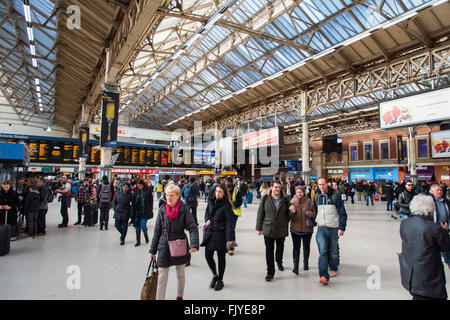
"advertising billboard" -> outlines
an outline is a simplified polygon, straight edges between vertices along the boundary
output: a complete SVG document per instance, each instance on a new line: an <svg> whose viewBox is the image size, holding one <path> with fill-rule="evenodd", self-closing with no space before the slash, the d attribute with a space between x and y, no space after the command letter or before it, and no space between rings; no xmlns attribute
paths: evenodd
<svg viewBox="0 0 450 320"><path fill-rule="evenodd" d="M248 133L243 135L243 150L255 148L272 146L276 146L280 145L283 138L283 132L281 127L274 127L276 128L267 129L255 132Z"/></svg>
<svg viewBox="0 0 450 320"><path fill-rule="evenodd" d="M431 132L432 154L432 158L449 158L450 156L450 130L444 130L446 131L441 131Z"/></svg>
<svg viewBox="0 0 450 320"><path fill-rule="evenodd" d="M380 129L386 129L408 126L438 121L445 120L450 118L450 87L421 94L393 100L380 103L379 109Z"/></svg>

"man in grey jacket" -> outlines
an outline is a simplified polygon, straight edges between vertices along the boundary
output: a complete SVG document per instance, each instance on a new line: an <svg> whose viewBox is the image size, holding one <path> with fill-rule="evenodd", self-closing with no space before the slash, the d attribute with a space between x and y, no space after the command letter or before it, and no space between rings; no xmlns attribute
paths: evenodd
<svg viewBox="0 0 450 320"><path fill-rule="evenodd" d="M37 220L37 236L42 236L46 234L46 216L48 209L48 196L51 191L48 180L47 183L42 176L41 178L38 179L37 184L38 192L40 193L41 201L41 205L39 209Z"/></svg>
<svg viewBox="0 0 450 320"><path fill-rule="evenodd" d="M339 236L343 236L346 228L347 214L342 199L337 192L328 186L325 178L319 178L318 183L319 189L315 195L314 204L317 215L315 220L318 226L316 240L320 254L319 259L319 267L320 283L324 285L328 284L330 276L336 277L339 263L339 248L338 244ZM328 272L328 267L330 267L330 275Z"/></svg>

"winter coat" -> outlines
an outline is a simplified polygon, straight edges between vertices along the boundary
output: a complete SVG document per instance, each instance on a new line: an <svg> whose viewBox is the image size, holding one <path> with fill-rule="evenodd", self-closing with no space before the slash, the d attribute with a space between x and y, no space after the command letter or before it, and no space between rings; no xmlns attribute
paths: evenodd
<svg viewBox="0 0 450 320"><path fill-rule="evenodd" d="M264 236L272 238L283 238L288 236L289 232L288 228L289 224L289 221L293 215L289 210L290 205L288 199L283 193L280 195L281 201L277 211L274 201L272 197L272 191L270 191L268 195L263 198L260 203L257 214L256 231L262 231Z"/></svg>
<svg viewBox="0 0 450 320"><path fill-rule="evenodd" d="M3 189L0 189L0 206L8 205L12 209L8 210L8 214L16 215L18 211L19 201L19 195L16 191L11 188L10 189L6 194ZM5 214L6 210L0 210L1 215Z"/></svg>
<svg viewBox="0 0 450 320"><path fill-rule="evenodd" d="M206 223L209 219L211 223L208 227L201 246L206 246L206 250L211 250L226 251L226 242L233 241L235 240L235 231L233 228L233 216L234 214L230 203L224 199L218 199L215 203L212 209L208 208L206 209L205 218Z"/></svg>
<svg viewBox="0 0 450 320"><path fill-rule="evenodd" d="M367 186L367 194L370 195L374 195L376 193L376 189L374 184L371 184Z"/></svg>
<svg viewBox="0 0 450 320"><path fill-rule="evenodd" d="M44 184L38 190L38 191L40 194L41 201L40 210L48 210L48 195L50 191L48 185Z"/></svg>
<svg viewBox="0 0 450 320"><path fill-rule="evenodd" d="M31 190L31 191L27 193L26 197L24 199L24 205L23 210L24 214L28 215L29 214L37 214L39 211L41 204L41 197L38 190Z"/></svg>
<svg viewBox="0 0 450 320"><path fill-rule="evenodd" d="M357 192L362 192L364 190L364 186L362 182L357 182L355 186Z"/></svg>
<svg viewBox="0 0 450 320"><path fill-rule="evenodd" d="M404 288L413 294L434 298L445 299L447 298L445 275L440 252L446 252L450 251L450 236L447 230L442 229L440 225L433 222L431 218L422 216L413 216L402 221L400 227L400 233L402 241L402 252L399 256L401 278L401 282Z"/></svg>
<svg viewBox="0 0 450 320"><path fill-rule="evenodd" d="M153 197L152 188L148 187L143 190L144 203L144 207L145 215L143 216L140 212L140 206L142 205L142 201L139 195L140 193L138 189L133 193L132 204L132 213L131 218L134 222L137 216L140 219L149 219L153 218Z"/></svg>
<svg viewBox="0 0 450 320"><path fill-rule="evenodd" d="M114 214L114 219L120 220L123 221L127 221L130 219L132 208L132 195L131 191L129 191L125 194L122 192L116 193L116 197L115 195L113 202Z"/></svg>
<svg viewBox="0 0 450 320"><path fill-rule="evenodd" d="M170 241L180 239L185 239L187 238L184 230L188 230L190 234L190 245L187 246L187 254L190 247L193 248L199 249L199 238L198 227L194 220L194 219L187 206L183 202L179 200L180 205L178 218L174 219L170 221L166 214L166 210L165 205L161 207L157 215L151 247L149 253L156 255L157 252L157 263L158 267L169 267L175 265L180 265L188 263L188 255L180 257L171 257L165 230L168 223L168 227L167 233Z"/></svg>
<svg viewBox="0 0 450 320"><path fill-rule="evenodd" d="M338 226L339 230L346 231L347 215L343 201L340 195L334 190L329 186L326 193L326 197L322 194L321 190L318 188L314 197L314 207L316 214L316 221L320 227L320 222L318 221L317 216L321 217L320 215L320 211L319 207L325 205L332 205L336 207L338 218L337 216L338 222Z"/></svg>
<svg viewBox="0 0 450 320"><path fill-rule="evenodd" d="M290 204L294 205L296 212L293 216L290 223L290 228L297 232L304 232L313 233L313 227L309 227L306 222L306 215L313 219L316 217L314 206L314 204L312 200L305 196L300 199L296 196L290 201ZM308 201L309 203L309 210L312 212L308 214L306 212L308 207Z"/></svg>
<svg viewBox="0 0 450 320"><path fill-rule="evenodd" d="M413 190L413 193L406 190L402 192L399 194L398 204L400 207L400 213L403 214L410 216L411 213L410 212L409 206L411 201L416 194Z"/></svg>
<svg viewBox="0 0 450 320"><path fill-rule="evenodd" d="M394 200L395 196L394 195L394 190L391 184L386 184L383 188L383 194L387 195L386 196L386 200L388 201L390 201Z"/></svg>

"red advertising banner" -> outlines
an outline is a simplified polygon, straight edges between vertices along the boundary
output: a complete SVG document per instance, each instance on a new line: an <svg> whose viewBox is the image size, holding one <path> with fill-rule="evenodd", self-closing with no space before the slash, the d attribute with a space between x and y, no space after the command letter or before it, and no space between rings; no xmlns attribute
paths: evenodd
<svg viewBox="0 0 450 320"><path fill-rule="evenodd" d="M279 127L274 127L276 128L267 129L255 132L248 133L243 135L243 149L249 149L262 147L273 146L279 145Z"/></svg>

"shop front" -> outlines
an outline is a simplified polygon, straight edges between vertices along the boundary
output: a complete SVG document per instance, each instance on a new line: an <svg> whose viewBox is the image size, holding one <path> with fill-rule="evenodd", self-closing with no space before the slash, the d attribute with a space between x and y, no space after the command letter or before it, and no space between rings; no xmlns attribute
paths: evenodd
<svg viewBox="0 0 450 320"><path fill-rule="evenodd" d="M416 169L417 171L418 181L435 181L436 178L434 174L434 166L417 166ZM407 181L410 180L410 171L408 170L403 181Z"/></svg>
<svg viewBox="0 0 450 320"><path fill-rule="evenodd" d="M350 168L349 171L349 182L355 181L356 183L357 179L359 179L367 181L374 181L373 168Z"/></svg>
<svg viewBox="0 0 450 320"><path fill-rule="evenodd" d="M450 185L450 165L445 165L447 166L435 166L434 168L435 179L439 182L446 183L444 184Z"/></svg>
<svg viewBox="0 0 450 320"><path fill-rule="evenodd" d="M326 178L329 180L339 181L340 180L346 179L348 177L344 177L344 173L343 169L327 169L327 174Z"/></svg>
<svg viewBox="0 0 450 320"><path fill-rule="evenodd" d="M400 181L399 180L399 171L398 167L375 167L374 169L373 167L374 173L374 180L377 184L378 185L383 185L388 182L392 183Z"/></svg>

